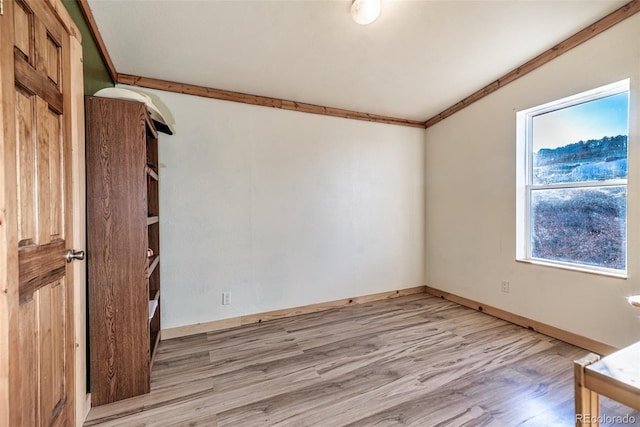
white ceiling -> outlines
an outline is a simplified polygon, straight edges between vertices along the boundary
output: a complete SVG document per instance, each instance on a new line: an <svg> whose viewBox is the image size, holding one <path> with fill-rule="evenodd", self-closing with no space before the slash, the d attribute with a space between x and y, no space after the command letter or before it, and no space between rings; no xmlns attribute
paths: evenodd
<svg viewBox="0 0 640 427"><path fill-rule="evenodd" d="M422 121L429 118L623 5L627 1L535 0L410 1L402 0L384 0L381 18L366 27L355 24L349 14L350 0L310 0L140 1L88 0L94 17L118 72L246 93Z"/></svg>

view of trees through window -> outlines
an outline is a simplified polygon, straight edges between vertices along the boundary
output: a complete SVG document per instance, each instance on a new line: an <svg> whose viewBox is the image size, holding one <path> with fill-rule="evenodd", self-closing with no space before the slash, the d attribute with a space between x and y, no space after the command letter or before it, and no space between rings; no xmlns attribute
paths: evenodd
<svg viewBox="0 0 640 427"><path fill-rule="evenodd" d="M626 91L532 116L529 130L531 137L529 148L531 158L528 183L529 192L530 252L532 258L573 263L626 271L627 173L628 118L628 91Z"/></svg>

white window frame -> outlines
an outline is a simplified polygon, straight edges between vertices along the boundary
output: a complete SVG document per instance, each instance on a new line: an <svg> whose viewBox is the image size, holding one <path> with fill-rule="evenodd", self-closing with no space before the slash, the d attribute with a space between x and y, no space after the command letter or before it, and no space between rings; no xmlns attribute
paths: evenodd
<svg viewBox="0 0 640 427"><path fill-rule="evenodd" d="M603 180L596 182L592 181L538 185L533 185L533 118L536 116L602 98L630 91L630 78L621 81L528 109L516 113L516 142L517 146L516 151L517 164L516 169L516 222L516 260L523 262L611 276L623 278L627 278L627 271L596 266L536 258L532 257L531 249L531 195L533 190L542 189L589 188L612 186L622 186L627 187L628 179ZM627 231L628 229L628 214L627 216Z"/></svg>

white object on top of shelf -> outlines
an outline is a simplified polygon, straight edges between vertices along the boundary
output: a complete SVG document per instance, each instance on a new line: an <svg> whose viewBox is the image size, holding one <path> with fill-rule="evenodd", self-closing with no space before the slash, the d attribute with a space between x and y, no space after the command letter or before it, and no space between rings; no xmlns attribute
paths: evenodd
<svg viewBox="0 0 640 427"><path fill-rule="evenodd" d="M151 119L155 122L157 130L168 134L173 135L175 131L173 127L166 119L162 113L153 102L153 101L149 95L129 89L112 87L109 87L98 90L93 96L136 101L144 103L150 115Z"/></svg>

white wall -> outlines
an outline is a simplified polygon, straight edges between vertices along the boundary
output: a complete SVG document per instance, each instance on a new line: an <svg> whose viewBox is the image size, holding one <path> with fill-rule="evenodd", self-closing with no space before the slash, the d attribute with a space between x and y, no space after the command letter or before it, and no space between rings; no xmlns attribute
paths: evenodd
<svg viewBox="0 0 640 427"><path fill-rule="evenodd" d="M443 290L515 313L615 346L623 346L640 339L640 312L627 304L625 296L640 292L640 46L640 15L636 15L566 54L434 126L426 130L426 284ZM628 220L628 280L618 279L515 262L516 237L515 208L516 111L538 105L629 77L631 79ZM501 280L510 280L510 293L500 293Z"/></svg>
<svg viewBox="0 0 640 427"><path fill-rule="evenodd" d="M177 134L160 138L160 161L162 324L163 329L403 288L424 285L424 130L328 117L208 99L166 92L143 90L162 99L175 118ZM231 291L231 305L221 306L222 291Z"/></svg>

